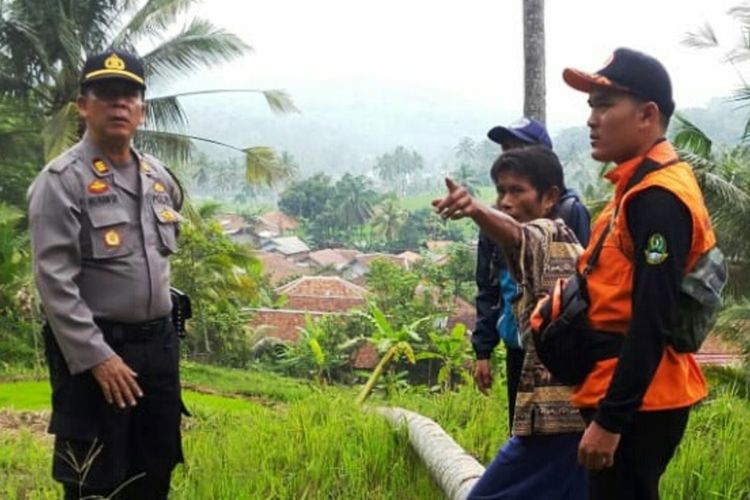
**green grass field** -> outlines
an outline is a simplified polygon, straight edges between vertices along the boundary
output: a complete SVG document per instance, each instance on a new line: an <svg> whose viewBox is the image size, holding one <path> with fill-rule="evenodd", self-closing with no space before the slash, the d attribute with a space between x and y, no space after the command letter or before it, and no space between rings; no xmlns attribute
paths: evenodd
<svg viewBox="0 0 750 500"><path fill-rule="evenodd" d="M222 369L190 363L183 365L183 382L196 390L184 390L184 399L194 416L185 420L184 439L186 463L175 470L171 499L302 498L434 499L443 497L410 449L405 435L390 428L381 417L361 411L352 404L357 388L331 387L322 392L308 383L261 372ZM728 384L714 384L711 397L694 411L685 437L662 482L662 499L750 499L750 403ZM51 438L44 433L44 411L48 408L49 390L46 380L0 383L0 498L17 499L59 498L59 489L49 477ZM486 464L504 441L507 431L503 383L499 379L489 398L468 386L454 393L431 395L417 387L386 402L375 398L371 404L390 404L410 408L436 420L464 447Z"/></svg>
<svg viewBox="0 0 750 500"><path fill-rule="evenodd" d="M435 193L424 193L417 195L407 196L399 199L401 207L407 210L412 211L432 207L431 202L435 199L444 196L445 193L436 191ZM480 186L478 190L478 197L486 202L493 202L496 196L494 187L488 186Z"/></svg>

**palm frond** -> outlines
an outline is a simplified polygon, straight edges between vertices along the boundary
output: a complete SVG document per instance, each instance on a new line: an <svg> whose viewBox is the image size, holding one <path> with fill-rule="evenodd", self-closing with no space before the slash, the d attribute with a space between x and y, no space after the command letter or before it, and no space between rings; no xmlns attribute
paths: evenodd
<svg viewBox="0 0 750 500"><path fill-rule="evenodd" d="M698 173L698 178L701 186L707 195L711 195L717 197L722 210L728 210L734 213L750 211L750 195L741 188L712 172L704 171Z"/></svg>
<svg viewBox="0 0 750 500"><path fill-rule="evenodd" d="M50 5L58 5L65 17L69 19L75 27L74 31L78 33L79 43L85 52L89 54L99 52L105 49L112 37L112 31L119 22L124 8L131 8L129 0L87 0L72 2L45 2ZM60 18L60 14L52 12L48 19L49 24L56 23Z"/></svg>
<svg viewBox="0 0 750 500"><path fill-rule="evenodd" d="M203 203L197 207L197 212L201 218L205 219L209 219L213 217L220 212L222 208L222 204L218 202L214 201L211 201Z"/></svg>
<svg viewBox="0 0 750 500"><path fill-rule="evenodd" d="M293 102L291 96L285 91L277 89L266 90L256 89L213 89L209 90L203 90L177 93L170 96L174 98L195 96L198 95L236 93L262 93L272 111L277 114L292 113L298 113L300 112Z"/></svg>
<svg viewBox="0 0 750 500"><path fill-rule="evenodd" d="M277 89L275 90L268 90L262 91L265 98L270 108L273 112L278 114L293 113L298 113L300 112L293 102L290 95L286 91Z"/></svg>
<svg viewBox="0 0 750 500"><path fill-rule="evenodd" d="M750 5L744 4L732 7L728 10L728 14L733 17L745 27L750 26Z"/></svg>
<svg viewBox="0 0 750 500"><path fill-rule="evenodd" d="M149 129L142 129L138 131L135 139L135 143L138 148L150 153L170 164L185 164L189 161L194 150L194 146L192 142L192 137L177 133L153 130Z"/></svg>
<svg viewBox="0 0 750 500"><path fill-rule="evenodd" d="M706 48L714 48L718 46L719 42L714 30L710 24L706 23L695 31L686 33L682 41L683 44L689 47L701 49Z"/></svg>
<svg viewBox="0 0 750 500"><path fill-rule="evenodd" d="M0 16L0 47L5 47L10 55L10 61L16 73L20 72L24 73L30 69L35 64L48 70L47 57L47 53L43 43L31 24L13 15ZM30 59L19 57L19 50ZM29 61L33 64L26 65ZM10 66L2 66L7 69Z"/></svg>
<svg viewBox="0 0 750 500"><path fill-rule="evenodd" d="M291 173L280 161L278 156L272 148L264 146L257 146L244 149L246 164L245 178L251 184L262 184L270 187L290 177Z"/></svg>
<svg viewBox="0 0 750 500"><path fill-rule="evenodd" d="M184 76L200 68L213 66L220 61L229 61L251 50L250 46L241 40L238 36L217 28L207 20L195 19L190 25L172 38L164 42L143 57L144 66L148 77L167 78L174 76Z"/></svg>
<svg viewBox="0 0 750 500"><path fill-rule="evenodd" d="M750 40L745 40L743 45L734 48L727 52L723 58L724 61L734 64L740 64L750 60Z"/></svg>
<svg viewBox="0 0 750 500"><path fill-rule="evenodd" d="M673 141L676 147L682 149L686 149L694 154L704 158L709 158L711 154L712 140L698 127L678 112L675 116L677 129Z"/></svg>
<svg viewBox="0 0 750 500"><path fill-rule="evenodd" d="M30 93L38 93L28 82L14 76L0 73L0 96L7 96L12 98L17 97L23 97Z"/></svg>
<svg viewBox="0 0 750 500"><path fill-rule="evenodd" d="M166 96L164 97L154 98L146 100L146 118L150 128L172 130L183 130L187 127L188 119L176 96Z"/></svg>
<svg viewBox="0 0 750 500"><path fill-rule="evenodd" d="M191 6L196 3L196 0L149 0L136 12L132 16L126 25L113 37L112 46L118 47L125 44L132 45L140 39L146 37L159 35L169 28L180 15L188 11Z"/></svg>
<svg viewBox="0 0 750 500"><path fill-rule="evenodd" d="M59 53L55 55L60 58L61 66L65 68L75 68L75 74L82 66L83 60L82 56L84 47L74 19L71 19L63 14L60 19L54 26L57 30L58 48Z"/></svg>
<svg viewBox="0 0 750 500"><path fill-rule="evenodd" d="M691 165L697 174L702 171L709 171L714 170L717 166L713 160L697 154L689 150L677 147L677 150L680 158L684 161Z"/></svg>
<svg viewBox="0 0 750 500"><path fill-rule="evenodd" d="M59 110L48 120L43 129L42 134L43 139L45 160L48 161L57 156L70 147L78 140L79 118L78 108L74 102L69 102Z"/></svg>

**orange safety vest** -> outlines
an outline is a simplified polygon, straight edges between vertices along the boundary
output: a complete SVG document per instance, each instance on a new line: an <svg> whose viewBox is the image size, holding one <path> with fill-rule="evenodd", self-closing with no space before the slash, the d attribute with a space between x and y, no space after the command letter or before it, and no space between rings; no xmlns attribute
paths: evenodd
<svg viewBox="0 0 750 500"><path fill-rule="evenodd" d="M590 241L595 243L611 220L616 206L621 205L609 235L605 239L598 263L587 278L587 288L590 299L588 318L593 329L627 334L632 314L633 264L634 245L627 225L627 203L640 192L651 187L662 188L677 196L689 211L692 221L692 240L685 271L693 267L701 255L715 245L715 237L701 191L690 166L681 162L653 171L623 195L624 188L644 158L638 157L616 166L606 177L615 184L615 194L595 222ZM654 376L644 396L640 411L674 409L689 406L707 396L707 385L700 369L692 354L677 353L667 344ZM571 403L578 407L595 407L606 394L619 358L609 358L597 362L583 383L574 392ZM663 165L677 158L677 154L667 141L663 141L652 148L645 156ZM579 271L583 271L594 245L590 244L579 259Z"/></svg>

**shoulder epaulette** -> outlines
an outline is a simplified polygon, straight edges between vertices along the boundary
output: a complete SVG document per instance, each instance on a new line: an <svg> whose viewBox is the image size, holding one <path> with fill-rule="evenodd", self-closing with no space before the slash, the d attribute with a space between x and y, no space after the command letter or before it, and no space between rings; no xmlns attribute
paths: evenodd
<svg viewBox="0 0 750 500"><path fill-rule="evenodd" d="M70 166L75 163L75 158L62 158L49 164L47 168L50 171L56 173L61 173Z"/></svg>

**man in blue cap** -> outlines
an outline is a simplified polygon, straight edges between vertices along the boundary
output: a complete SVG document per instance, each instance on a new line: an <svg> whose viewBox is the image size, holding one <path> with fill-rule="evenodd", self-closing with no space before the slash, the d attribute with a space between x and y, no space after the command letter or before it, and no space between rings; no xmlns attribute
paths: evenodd
<svg viewBox="0 0 750 500"><path fill-rule="evenodd" d="M517 390L524 356L518 332L517 324L512 311L512 302L519 294L517 285L509 274L502 251L484 232L480 231L478 245L476 276L478 291L476 302L477 317L472 339L476 360L474 378L479 389L484 393L491 387L493 379L490 362L492 352L502 338L506 348L506 377L509 413L509 428L512 428ZM488 138L501 146L503 152L535 145L543 146L551 150L553 145L545 126L535 119L525 117L508 126L495 126L487 132ZM588 243L590 232L590 215L574 190L567 188L562 194L557 205L556 215L564 220L584 246Z"/></svg>

